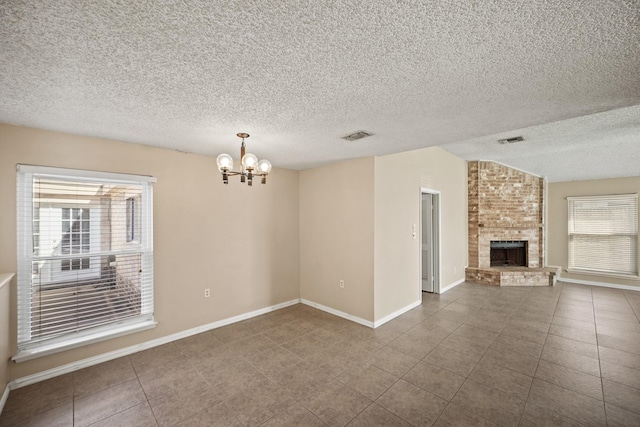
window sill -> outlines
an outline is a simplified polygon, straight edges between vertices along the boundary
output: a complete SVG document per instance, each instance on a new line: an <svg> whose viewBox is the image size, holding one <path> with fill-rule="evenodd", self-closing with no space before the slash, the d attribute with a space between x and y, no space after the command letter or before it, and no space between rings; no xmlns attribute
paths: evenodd
<svg viewBox="0 0 640 427"><path fill-rule="evenodd" d="M640 276L631 274L622 274L603 272L596 271L590 270L585 270L572 268L568 268L564 271L574 274L579 274L606 277L615 278L633 280L639 280Z"/></svg>
<svg viewBox="0 0 640 427"><path fill-rule="evenodd" d="M152 320L142 322L123 326L105 331L71 339L61 342L46 344L30 349L20 351L10 359L18 363L46 356L71 349L114 338L154 328L158 323Z"/></svg>

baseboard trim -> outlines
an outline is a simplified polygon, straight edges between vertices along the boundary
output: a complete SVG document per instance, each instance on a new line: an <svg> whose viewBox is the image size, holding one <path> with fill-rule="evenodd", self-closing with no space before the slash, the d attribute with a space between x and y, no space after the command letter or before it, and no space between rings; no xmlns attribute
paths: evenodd
<svg viewBox="0 0 640 427"><path fill-rule="evenodd" d="M422 301L418 300L386 316L379 320L374 322L373 328L376 328L392 320L397 317L418 306L421 305Z"/></svg>
<svg viewBox="0 0 640 427"><path fill-rule="evenodd" d="M6 388L12 390L29 385L111 360L181 339L197 334L218 328L293 305L301 302L299 298L281 303L203 325L159 338L92 357L16 379L10 382Z"/></svg>
<svg viewBox="0 0 640 427"><path fill-rule="evenodd" d="M300 302L304 304L343 318L365 326L372 328L374 328L374 322L369 321L353 315L349 314L315 302L301 298Z"/></svg>
<svg viewBox="0 0 640 427"><path fill-rule="evenodd" d="M455 282L454 282L449 285L445 287L440 289L440 294L444 293L461 284L465 282L465 280L467 279L463 278L459 280Z"/></svg>
<svg viewBox="0 0 640 427"><path fill-rule="evenodd" d="M591 281L576 279L572 279L560 277L557 280L561 282L579 284L591 286L597 286L611 288L626 290L635 291L640 291L640 286L636 286L617 284L610 283L604 282Z"/></svg>
<svg viewBox="0 0 640 427"><path fill-rule="evenodd" d="M9 395L10 389L10 384L7 384L1 397L0 398L0 414L1 414L3 410Z"/></svg>

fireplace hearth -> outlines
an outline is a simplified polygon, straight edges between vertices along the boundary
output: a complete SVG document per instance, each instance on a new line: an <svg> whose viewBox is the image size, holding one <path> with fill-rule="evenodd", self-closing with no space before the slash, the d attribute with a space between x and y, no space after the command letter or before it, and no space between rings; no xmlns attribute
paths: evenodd
<svg viewBox="0 0 640 427"><path fill-rule="evenodd" d="M527 241L490 241L490 267L527 267Z"/></svg>

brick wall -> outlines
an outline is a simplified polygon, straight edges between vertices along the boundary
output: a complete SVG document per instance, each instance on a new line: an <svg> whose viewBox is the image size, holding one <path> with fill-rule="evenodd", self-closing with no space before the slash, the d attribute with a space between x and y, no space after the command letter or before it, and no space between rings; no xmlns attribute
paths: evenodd
<svg viewBox="0 0 640 427"><path fill-rule="evenodd" d="M527 266L531 268L542 267L544 258L543 225L543 201L544 179L492 162L472 161L468 163L469 259L469 267L490 268L490 240L528 240Z"/></svg>

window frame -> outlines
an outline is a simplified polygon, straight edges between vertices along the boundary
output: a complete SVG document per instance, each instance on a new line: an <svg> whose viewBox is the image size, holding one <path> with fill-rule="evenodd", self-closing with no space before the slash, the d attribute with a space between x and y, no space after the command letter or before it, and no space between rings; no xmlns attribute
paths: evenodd
<svg viewBox="0 0 640 427"><path fill-rule="evenodd" d="M155 177L147 176L28 165L18 164L17 169L17 269L18 338L18 353L11 358L15 361L19 362L104 340L155 327L153 294L154 290L153 265L153 185L156 181ZM132 318L116 320L110 323L72 332L51 338L39 339L32 339L30 318L32 311L31 298L33 260L38 258L34 253L34 195L33 184L36 177L43 177L70 181L85 182L93 181L103 183L140 185L143 192L137 203L140 207L137 220L144 225L144 232L139 235L140 249L135 253L140 253L144 267L145 284L141 286L141 300L140 315ZM41 220L42 213L38 212L37 219Z"/></svg>
<svg viewBox="0 0 640 427"><path fill-rule="evenodd" d="M613 194L582 196L571 196L567 197L567 267L567 271L571 273L593 275L618 278L635 279L640 278L639 272L640 266L640 236L638 224L638 213L639 209L637 192L627 194ZM577 240L572 237L591 237L596 236L591 243L597 245L598 236L603 239L628 236L632 243L635 237L635 245L631 251L629 260L631 267L636 271L628 272L611 269L593 268L583 265L574 265L575 257L571 254L575 250L572 245L577 244ZM587 202L596 203L606 201L622 201L626 199L629 202L633 201L634 210L629 221L632 231L626 232L595 232L576 231L575 222L579 220L574 214L573 203L578 202ZM606 216L610 218L611 214ZM635 251L635 259L633 256Z"/></svg>

